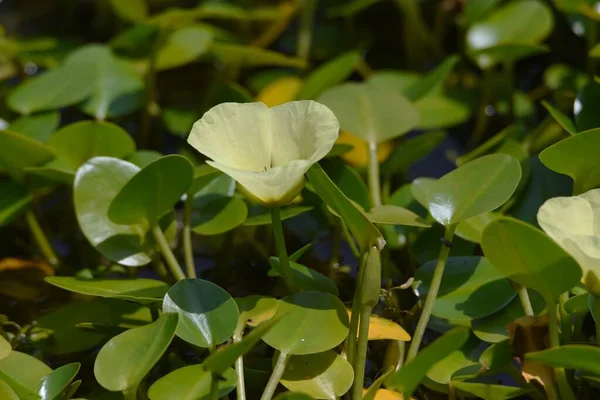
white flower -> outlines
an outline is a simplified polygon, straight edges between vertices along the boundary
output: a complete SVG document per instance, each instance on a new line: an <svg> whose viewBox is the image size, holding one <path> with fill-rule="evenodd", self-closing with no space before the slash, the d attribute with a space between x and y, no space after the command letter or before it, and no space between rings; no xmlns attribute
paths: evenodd
<svg viewBox="0 0 600 400"><path fill-rule="evenodd" d="M547 200L540 208L537 215L538 222L542 229L578 262L583 271L582 281L593 295L600 295L600 189L594 189L580 195L571 197L558 197Z"/></svg>
<svg viewBox="0 0 600 400"><path fill-rule="evenodd" d="M210 109L194 125L188 139L188 143L201 153L212 159L208 164L222 171L236 180L244 192L257 202L268 205L283 205L288 203L298 195L304 184L304 175L311 166L328 154L338 136L339 123L332 111L322 104L312 101L293 101L269 109L264 103L222 103Z"/></svg>

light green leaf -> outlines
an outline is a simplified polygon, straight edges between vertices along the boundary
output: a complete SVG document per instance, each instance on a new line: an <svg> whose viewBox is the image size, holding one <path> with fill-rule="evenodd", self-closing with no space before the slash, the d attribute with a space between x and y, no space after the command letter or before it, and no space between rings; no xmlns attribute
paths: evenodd
<svg viewBox="0 0 600 400"><path fill-rule="evenodd" d="M254 226L267 225L272 223L270 210L266 209L261 209L260 213L253 215L247 218L243 224L245 226ZM288 206L281 208L281 220L287 220L304 213L312 210L314 208L311 206Z"/></svg>
<svg viewBox="0 0 600 400"><path fill-rule="evenodd" d="M236 196L232 197L223 196L213 198L207 203L196 209L198 214L192 217L192 229L196 234L205 235L216 235L224 233L233 229L242 224L246 221L248 210L245 202L240 198Z"/></svg>
<svg viewBox="0 0 600 400"><path fill-rule="evenodd" d="M547 109L550 114L559 125L572 136L577 134L578 132L577 128L575 127L575 123L566 115L546 101L542 101L542 105Z"/></svg>
<svg viewBox="0 0 600 400"><path fill-rule="evenodd" d="M60 113L57 111L51 111L35 114L22 116L10 123L9 127L11 131L19 133L44 143L58 127L60 123Z"/></svg>
<svg viewBox="0 0 600 400"><path fill-rule="evenodd" d="M360 53L355 51L344 53L316 68L304 81L296 97L297 100L312 99L316 99L321 93L327 89L343 82L346 78L352 74L356 65L361 57Z"/></svg>
<svg viewBox="0 0 600 400"><path fill-rule="evenodd" d="M44 377L38 384L38 388L37 392L40 396L42 400L59 400L63 398L62 396L67 392L71 383L79 371L81 364L79 363L70 363L72 364L63 365Z"/></svg>
<svg viewBox="0 0 600 400"><path fill-rule="evenodd" d="M35 140L26 136L8 131L0 131L0 167L4 167L9 175L16 181L22 181L24 178L24 169L39 166L51 160L55 157L55 153L52 148Z"/></svg>
<svg viewBox="0 0 600 400"><path fill-rule="evenodd" d="M150 302L161 301L168 290L169 286L160 280L140 278L126 279L97 278L86 279L75 277L57 277L46 277L46 282L69 291L86 295L120 299L143 303Z"/></svg>
<svg viewBox="0 0 600 400"><path fill-rule="evenodd" d="M293 58L273 51L261 49L256 47L246 46L235 44L216 43L211 46L211 52L227 66L255 67L260 66L281 66L303 68L305 64L305 60L298 58Z"/></svg>
<svg viewBox="0 0 600 400"><path fill-rule="evenodd" d="M150 387L148 394L150 400L204 400L209 398L211 390L212 374L204 369L203 365L190 365L178 369L161 378ZM237 377L235 371L230 368L220 377L215 379L219 379L217 397L225 396L236 388Z"/></svg>
<svg viewBox="0 0 600 400"><path fill-rule="evenodd" d="M211 32L199 25L193 25L176 30L167 38L166 42L161 48L157 55L156 66L157 70L165 70L178 67L192 62L208 51L213 39Z"/></svg>
<svg viewBox="0 0 600 400"><path fill-rule="evenodd" d="M548 365L554 367L578 370L596 375L600 375L600 365L598 362L600 355L600 350L596 347L587 345L571 344L536 352L527 353L525 356L527 360L538 361Z"/></svg>
<svg viewBox="0 0 600 400"><path fill-rule="evenodd" d="M128 0L124 1L120 0L109 0L112 8L115 13L116 14L123 19L132 22L139 22L145 19L149 14L148 6L145 0Z"/></svg>
<svg viewBox="0 0 600 400"><path fill-rule="evenodd" d="M41 361L27 354L17 351L12 351L8 356L0 360L0 381L4 381L22 400L29 400L38 399L37 392L38 382L53 371Z"/></svg>
<svg viewBox="0 0 600 400"><path fill-rule="evenodd" d="M407 209L399 206L389 205L384 205L371 208L366 215L372 223L409 226L424 227L430 227L431 225L422 219L418 215Z"/></svg>

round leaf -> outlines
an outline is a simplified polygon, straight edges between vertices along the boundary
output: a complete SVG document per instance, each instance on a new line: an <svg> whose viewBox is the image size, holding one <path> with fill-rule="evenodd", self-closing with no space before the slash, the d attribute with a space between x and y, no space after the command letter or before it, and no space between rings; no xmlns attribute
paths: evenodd
<svg viewBox="0 0 600 400"><path fill-rule="evenodd" d="M510 282L501 273L497 271L485 257L451 257L447 261L438 295L435 302L432 314L437 317L455 321L468 321L493 314L509 304L516 294ZM415 273L415 279L422 282L418 289L421 296L425 296L429 289L434 272L436 260L423 264Z"/></svg>
<svg viewBox="0 0 600 400"><path fill-rule="evenodd" d="M261 323L271 319L275 315L278 305L278 300L274 298L256 295L252 295L241 298L235 298L235 300L239 310L239 321L242 321L244 325L256 326Z"/></svg>
<svg viewBox="0 0 600 400"><path fill-rule="evenodd" d="M163 312L179 313L180 319L176 334L182 339L197 346L207 348L213 348L229 339L234 332L237 324L239 312L235 300L224 290L211 282L199 279L186 279L178 282L169 290L163 301Z"/></svg>
<svg viewBox="0 0 600 400"><path fill-rule="evenodd" d="M139 302L148 302L161 301L169 289L168 285L163 282L158 280L141 278L129 279L93 278L88 279L73 277L49 277L45 280L51 284L69 291L92 296L98 296L108 298L114 298Z"/></svg>
<svg viewBox="0 0 600 400"><path fill-rule="evenodd" d="M183 400L190 400L207 399L211 391L211 386L212 378L211 373L205 370L202 365L191 365L176 370L163 377L154 383L149 389L148 394L150 400L170 400L174 399ZM217 397L225 396L236 388L237 376L234 370L230 368L219 378L218 392Z"/></svg>
<svg viewBox="0 0 600 400"><path fill-rule="evenodd" d="M238 197L224 197L216 197L197 209L198 214L192 218L192 228L195 233L202 235L217 235L232 230L246 221L248 210L244 201Z"/></svg>
<svg viewBox="0 0 600 400"><path fill-rule="evenodd" d="M154 226L160 217L168 212L186 191L193 181L193 168L191 164L185 157L177 155L170 155L162 157L146 166L131 178L121 189L112 201L108 209L108 217L115 223L124 225L143 224Z"/></svg>
<svg viewBox="0 0 600 400"><path fill-rule="evenodd" d="M411 339L410 335L398 324L390 320L380 317L376 314L372 314L369 323L368 340L383 340L410 341ZM351 309L347 310L349 319L351 319Z"/></svg>
<svg viewBox="0 0 600 400"><path fill-rule="evenodd" d="M329 350L324 352L305 355L295 355L290 357L284 373L280 381L281 384L291 391L307 394L316 399L329 399L341 396L349 390L352 384L354 377L354 372L351 365L342 357L333 351Z"/></svg>
<svg viewBox="0 0 600 400"><path fill-rule="evenodd" d="M106 343L99 352L94 365L94 374L98 383L108 390L115 391L121 391L136 390L140 382L160 358L169 345L175 333L178 321L178 314L163 314L154 322L148 325L129 330L113 338Z"/></svg>
<svg viewBox="0 0 600 400"><path fill-rule="evenodd" d="M484 252L489 261L501 272L510 279L520 284L537 291L542 294L547 302L552 301L557 296L575 286L581 278L582 274L581 269L575 260L558 245L541 231L525 223L511 218L503 217L493 222L487 226L483 233L481 245Z"/></svg>
<svg viewBox="0 0 600 400"><path fill-rule="evenodd" d="M266 343L283 353L294 355L302 355L323 352L336 346L344 340L348 333L349 322L346 310L342 302L336 297L327 293L310 291L306 291L281 298L275 317L284 315L283 320L268 332L263 338Z"/></svg>
<svg viewBox="0 0 600 400"><path fill-rule="evenodd" d="M415 128L419 121L419 113L408 99L392 89L384 88L370 84L347 83L325 91L317 100L329 107L339 120L341 129L350 132L369 143L381 143L402 135Z"/></svg>
<svg viewBox="0 0 600 400"><path fill-rule="evenodd" d="M485 213L494 210L506 202L514 192L521 178L521 169L518 161L511 156L504 154L491 154L467 163L432 183L427 194L427 202L431 216L443 225L447 225L459 222Z"/></svg>
<svg viewBox="0 0 600 400"><path fill-rule="evenodd" d="M87 239L98 251L111 260L127 266L141 266L149 263L151 259L143 243L143 238L147 231L148 227L141 224L122 225L112 222L108 217L108 210L112 201L129 180L139 171L138 167L126 161L107 157L97 157L90 160L77 170L74 182L74 202L76 215L80 226Z"/></svg>

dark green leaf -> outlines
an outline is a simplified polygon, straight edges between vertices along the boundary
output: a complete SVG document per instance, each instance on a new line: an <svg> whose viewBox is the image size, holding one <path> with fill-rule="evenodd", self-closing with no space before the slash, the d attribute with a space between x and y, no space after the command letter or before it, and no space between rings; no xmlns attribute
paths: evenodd
<svg viewBox="0 0 600 400"><path fill-rule="evenodd" d="M73 363L65 365L58 368L47 375L39 382L37 391L42 400L60 400L62 397L68 390L71 383L79 371L81 364L79 363Z"/></svg>
<svg viewBox="0 0 600 400"><path fill-rule="evenodd" d="M224 196L213 198L206 204L196 209L199 214L192 218L192 229L196 234L205 235L215 235L227 232L242 224L246 221L248 210L245 202L240 197L229 197Z"/></svg>
<svg viewBox="0 0 600 400"><path fill-rule="evenodd" d="M0 226L8 225L26 210L32 199L27 188L18 183L8 179L6 180L0 180Z"/></svg>

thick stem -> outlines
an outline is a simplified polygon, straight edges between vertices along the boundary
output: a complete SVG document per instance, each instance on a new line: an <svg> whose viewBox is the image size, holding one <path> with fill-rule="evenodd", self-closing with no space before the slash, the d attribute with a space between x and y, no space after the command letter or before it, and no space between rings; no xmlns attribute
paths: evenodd
<svg viewBox="0 0 600 400"><path fill-rule="evenodd" d="M170 271L174 278L178 281L185 279L185 276L169 245L162 231L158 225L156 225L152 228L152 232L155 239L165 260Z"/></svg>
<svg viewBox="0 0 600 400"><path fill-rule="evenodd" d="M359 333L356 355L356 359L354 361L354 373L355 371L352 393L352 400L360 400L362 397L362 392L364 384L364 377L367 358L368 335L369 329L370 319L372 311L372 307L368 306L363 306L360 312Z"/></svg>
<svg viewBox="0 0 600 400"><path fill-rule="evenodd" d="M55 268L59 267L60 261L58 257L54 251L48 239L40 225L33 211L30 210L26 212L26 217L27 223L35 241L39 249L50 265Z"/></svg>
<svg viewBox="0 0 600 400"><path fill-rule="evenodd" d="M136 400L137 398L137 388L133 388L135 389L126 390L122 392L124 400Z"/></svg>
<svg viewBox="0 0 600 400"><path fill-rule="evenodd" d="M298 33L297 46L296 56L307 61L310 55L312 40L312 28L317 2L317 0L303 0L300 18L300 29Z"/></svg>
<svg viewBox="0 0 600 400"><path fill-rule="evenodd" d="M594 296L594 312L595 320L596 336L596 340L599 347L600 347L600 296Z"/></svg>
<svg viewBox="0 0 600 400"><path fill-rule="evenodd" d="M192 207L193 203L193 197L188 194L184 204L183 225L183 241L184 259L186 268L187 276L190 278L196 278L196 274L193 253L191 226Z"/></svg>
<svg viewBox="0 0 600 400"><path fill-rule="evenodd" d="M245 380L244 373L244 369L243 356L240 356L235 363L235 367L237 378L236 392L237 394L237 400L246 400ZM233 340L234 343L238 343L242 341L242 336L243 326L242 329L236 329L236 332L234 333Z"/></svg>
<svg viewBox="0 0 600 400"><path fill-rule="evenodd" d="M274 235L276 248L278 255L284 280L290 292L294 293L296 289L294 278L290 265L286 248L280 212L280 208L277 206L271 209L273 231Z"/></svg>
<svg viewBox="0 0 600 400"><path fill-rule="evenodd" d="M550 348L560 347L560 342L558 330L557 305L554 298L547 298L546 302L548 306L548 318L549 340ZM554 372L561 400L575 400L576 398L567 379L564 368L554 368Z"/></svg>
<svg viewBox="0 0 600 400"><path fill-rule="evenodd" d="M571 314L568 313L565 308L565 304L569 298L569 293L565 292L559 296L559 308L561 331L561 339L562 344L569 344L571 341L573 332L572 319Z"/></svg>
<svg viewBox="0 0 600 400"><path fill-rule="evenodd" d="M525 314L527 316L532 316L535 314L534 313L527 289L525 286L518 284L513 282L513 286L515 287Z"/></svg>
<svg viewBox="0 0 600 400"><path fill-rule="evenodd" d="M218 392L219 377L215 374L212 374L211 379L210 394L209 398L211 399L209 400L218 400L219 397Z"/></svg>
<svg viewBox="0 0 600 400"><path fill-rule="evenodd" d="M413 336L412 341L407 354L406 362L410 362L418 353L422 339L430 318L433 308L440 286L448 256L449 256L451 243L456 227L456 223L446 226L444 238L444 242L441 247L437 262L434 271L432 279L418 323Z"/></svg>
<svg viewBox="0 0 600 400"><path fill-rule="evenodd" d="M261 397L261 400L271 400L276 390L280 380L285 370L287 363L289 359L289 355L285 353L280 353L273 371L271 376L269 380Z"/></svg>
<svg viewBox="0 0 600 400"><path fill-rule="evenodd" d="M368 145L368 180L369 188L371 199L372 206L375 207L382 205L381 198L380 178L379 173L379 165L377 155L377 143L371 141Z"/></svg>

